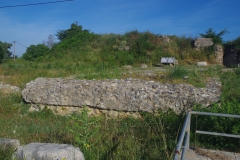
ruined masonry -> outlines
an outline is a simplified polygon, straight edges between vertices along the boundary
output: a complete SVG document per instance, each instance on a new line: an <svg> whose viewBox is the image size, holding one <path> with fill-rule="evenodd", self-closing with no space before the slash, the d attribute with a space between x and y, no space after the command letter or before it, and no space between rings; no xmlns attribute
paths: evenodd
<svg viewBox="0 0 240 160"><path fill-rule="evenodd" d="M56 113L64 115L74 112L82 111L83 106L87 106L89 109L91 114L95 115L105 113L111 116L123 116L131 114L136 116L140 112L147 112L152 113L170 108L179 113L187 110L195 104L202 104L203 106L207 106L214 102L219 101L221 84L217 79L209 79L206 88L196 88L187 84L163 84L152 81L145 81L136 79L116 80L68 80L57 78L37 78L37 79L28 83L22 93L24 100L29 103L32 104L30 110L40 110L46 106L51 109Z"/></svg>

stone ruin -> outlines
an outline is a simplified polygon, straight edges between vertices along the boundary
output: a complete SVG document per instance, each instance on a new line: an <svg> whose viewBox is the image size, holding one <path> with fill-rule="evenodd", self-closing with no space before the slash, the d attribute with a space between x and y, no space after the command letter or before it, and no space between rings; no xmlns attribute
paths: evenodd
<svg viewBox="0 0 240 160"><path fill-rule="evenodd" d="M217 44L216 45L213 44L215 43L213 43L211 38L196 38L194 42L194 47L198 50L202 48L203 48L207 47L212 46L214 45L214 54L216 58L215 57L215 61L219 64L223 64L223 61L224 51L222 46Z"/></svg>
<svg viewBox="0 0 240 160"><path fill-rule="evenodd" d="M196 38L194 42L194 47L198 50L205 47L212 46L213 46L214 43L213 43L211 38Z"/></svg>
<svg viewBox="0 0 240 160"><path fill-rule="evenodd" d="M216 62L220 64L223 64L223 60L224 52L223 47L220 45L215 45L214 48L214 54L216 58Z"/></svg>
<svg viewBox="0 0 240 160"><path fill-rule="evenodd" d="M164 41L162 42L167 43L171 42L171 39L168 37L170 36L162 35L159 37Z"/></svg>
<svg viewBox="0 0 240 160"><path fill-rule="evenodd" d="M55 78L37 78L37 79L28 83L22 92L22 96L26 102L31 103L30 111L37 111L47 107L57 114L67 115L76 112L81 112L84 106L88 107L90 115L99 115L104 114L111 117L121 117L132 116L136 118L140 117L140 112L155 113L160 110L166 110L170 108L178 113L188 111L195 104L202 104L203 106L207 106L214 102L218 102L220 98L221 83L216 79L212 78L208 80L206 88L196 88L187 84L163 84L152 81L145 81L136 79L116 80L74 80ZM0 138L0 148L3 150L10 150L15 151L12 156L14 158L27 159L54 159L52 158L73 160L75 159L84 160L84 156L80 149L71 145L65 144L43 143L32 143L21 146L19 140L16 139Z"/></svg>
<svg viewBox="0 0 240 160"><path fill-rule="evenodd" d="M6 93L4 94L16 92L20 92L22 90L18 87L7 84L3 84L1 81L0 83L0 88L1 92Z"/></svg>
<svg viewBox="0 0 240 160"><path fill-rule="evenodd" d="M6 151L7 152L11 151L15 151L12 155L11 159L14 160L85 160L85 158L83 154L78 147L75 147L69 144L65 144L47 143L32 143L24 145L20 145L20 144L19 140L15 139L4 138L0 138L0 147L2 151Z"/></svg>
<svg viewBox="0 0 240 160"><path fill-rule="evenodd" d="M203 106L207 106L214 102L218 102L220 97L220 91L221 85L217 79L209 79L206 88L196 88L187 84L163 84L152 81L145 81L136 79L116 80L68 80L57 78L37 78L37 79L28 83L22 93L23 99L31 105L30 111L37 111L47 107L52 110L54 113L63 115L70 114L74 112L81 112L84 106L87 106L90 111L89 115L96 115L105 114L114 117L121 117L130 116L139 117L139 113L142 112L156 113L160 110L172 109L177 113L188 111L195 104L202 104Z"/></svg>

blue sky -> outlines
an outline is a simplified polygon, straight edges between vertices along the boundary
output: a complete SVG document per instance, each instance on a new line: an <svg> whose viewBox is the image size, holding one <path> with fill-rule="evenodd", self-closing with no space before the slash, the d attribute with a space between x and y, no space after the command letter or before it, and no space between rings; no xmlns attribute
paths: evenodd
<svg viewBox="0 0 240 160"><path fill-rule="evenodd" d="M166 35L172 35L197 37L211 27L218 32L226 28L231 32L222 37L224 41L232 40L240 36L240 0L120 0L76 0L67 2L34 6L10 8L0 8L0 41L5 42L10 42L17 41L16 48L16 55L21 56L26 50L25 46L27 47L33 44L39 44L46 40L49 34L56 34L58 30L68 29L72 23L76 22L92 32L100 34L113 33L123 34L129 31L137 30L141 32L149 31L155 34ZM5 6L17 5L57 1L58 0L1 0L0 7ZM13 52L13 46L11 50Z"/></svg>

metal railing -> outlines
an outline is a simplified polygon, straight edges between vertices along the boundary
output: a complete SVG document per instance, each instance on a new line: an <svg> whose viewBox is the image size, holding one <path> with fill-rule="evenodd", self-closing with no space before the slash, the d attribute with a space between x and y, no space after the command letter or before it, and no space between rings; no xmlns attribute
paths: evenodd
<svg viewBox="0 0 240 160"><path fill-rule="evenodd" d="M185 154L187 150L189 150L190 131L191 119L191 114L201 115L212 116L226 117L231 118L240 118L240 115L224 114L214 113L208 112L204 112L190 111L192 112L188 112L185 119L182 130L181 131L178 141L173 159L174 160L179 160L180 157L182 159L180 160L184 160L185 158ZM240 135L229 134L213 132L204 131L196 130L196 133L200 134L204 134L222 136L237 138L240 138ZM183 146L182 147L183 140L184 142Z"/></svg>

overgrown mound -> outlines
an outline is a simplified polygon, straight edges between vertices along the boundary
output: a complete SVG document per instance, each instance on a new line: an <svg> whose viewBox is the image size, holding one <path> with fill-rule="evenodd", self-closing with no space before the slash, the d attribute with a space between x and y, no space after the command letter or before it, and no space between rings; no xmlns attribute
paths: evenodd
<svg viewBox="0 0 240 160"><path fill-rule="evenodd" d="M58 31L56 35L60 42L58 43L49 42L47 43L50 49L45 51L37 45L35 48L34 52L28 48L27 52L23 56L24 59L38 61L53 61L57 60L65 63L72 62L81 62L81 63L98 65L109 66L136 65L141 63L154 64L159 63L161 57L175 57L182 63L194 63L197 61L206 61L213 62L213 50L202 50L198 51L193 48L193 37L163 36L147 32L138 32L137 30L125 33L126 34L98 34L92 33L88 30L83 30L81 26L76 23L72 24L70 29ZM164 37L168 38L167 42ZM39 47L39 50L35 49Z"/></svg>

